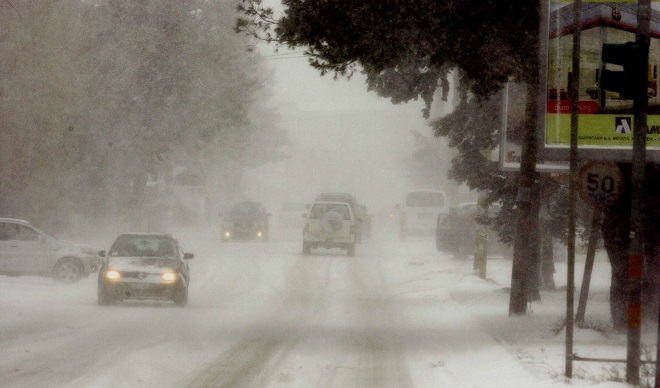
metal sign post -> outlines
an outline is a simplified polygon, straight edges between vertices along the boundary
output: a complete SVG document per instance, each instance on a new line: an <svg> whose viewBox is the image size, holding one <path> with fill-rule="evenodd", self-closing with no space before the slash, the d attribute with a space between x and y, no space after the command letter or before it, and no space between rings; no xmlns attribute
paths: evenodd
<svg viewBox="0 0 660 388"><path fill-rule="evenodd" d="M573 366L573 343L574 321L574 282L576 218L575 213L577 178L578 120L579 106L580 43L581 27L580 22L581 0L574 0L574 26L572 60L573 69L571 83L570 94L572 103L571 118L569 170L569 186L568 243L567 274L566 332L565 345L566 349L565 372L566 377L572 378Z"/></svg>

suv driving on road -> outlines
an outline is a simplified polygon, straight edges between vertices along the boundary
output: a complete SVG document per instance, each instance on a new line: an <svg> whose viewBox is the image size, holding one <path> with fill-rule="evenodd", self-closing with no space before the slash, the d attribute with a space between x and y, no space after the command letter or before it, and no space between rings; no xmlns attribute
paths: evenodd
<svg viewBox="0 0 660 388"><path fill-rule="evenodd" d="M363 230L363 222L361 214L358 203L356 199L353 195L346 193L325 192L320 194L316 197L315 201L343 202L345 202L350 206L354 219L356 226L356 241L359 242L362 240Z"/></svg>
<svg viewBox="0 0 660 388"><path fill-rule="evenodd" d="M345 202L336 202L316 201L311 207L303 233L303 254L307 255L311 253L311 249L324 248L333 248L346 249L348 256L354 256L355 252L356 234L356 226L354 214L350 206Z"/></svg>
<svg viewBox="0 0 660 388"><path fill-rule="evenodd" d="M94 249L58 239L38 229L25 220L9 218L0 218L0 273L8 276L33 275L48 276L65 283L73 283L95 271L99 268L101 259Z"/></svg>

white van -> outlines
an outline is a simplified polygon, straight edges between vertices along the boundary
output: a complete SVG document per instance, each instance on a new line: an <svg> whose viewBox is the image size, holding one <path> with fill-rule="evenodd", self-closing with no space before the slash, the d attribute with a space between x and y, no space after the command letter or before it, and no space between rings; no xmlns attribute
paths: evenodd
<svg viewBox="0 0 660 388"><path fill-rule="evenodd" d="M404 241L408 235L434 235L436 227L438 216L442 214L446 215L449 210L447 198L443 191L435 190L419 190L407 192L401 209L400 220L400 239Z"/></svg>

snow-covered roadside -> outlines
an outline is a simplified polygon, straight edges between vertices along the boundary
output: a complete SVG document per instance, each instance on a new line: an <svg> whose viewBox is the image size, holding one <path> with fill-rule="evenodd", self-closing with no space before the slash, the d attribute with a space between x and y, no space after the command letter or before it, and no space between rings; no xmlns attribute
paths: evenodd
<svg viewBox="0 0 660 388"><path fill-rule="evenodd" d="M557 291L541 291L541 300L531 303L527 317L508 317L509 291L511 271L511 259L489 258L487 280L470 274L470 269L466 267L466 275L450 292L453 299L468 307L480 326L519 360L524 366L541 380L550 379L556 383L563 382L570 386L625 387L625 364L575 361L573 379L564 378L565 358L566 262L556 263L555 279ZM599 252L593 272L584 328L575 328L574 341L574 354L584 357L596 357L614 359L626 359L626 335L612 332L609 315L609 287L610 267L604 252ZM653 324L643 330L642 346L644 359L650 359L655 355L656 329ZM575 305L577 309L584 264L584 256L578 256L576 266L576 284ZM655 368L644 364L641 372L644 386L652 386Z"/></svg>

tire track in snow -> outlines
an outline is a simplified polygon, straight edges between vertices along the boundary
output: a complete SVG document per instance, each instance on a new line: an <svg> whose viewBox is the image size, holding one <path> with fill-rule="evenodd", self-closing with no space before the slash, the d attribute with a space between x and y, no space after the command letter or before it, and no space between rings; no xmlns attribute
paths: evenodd
<svg viewBox="0 0 660 388"><path fill-rule="evenodd" d="M181 386L194 387L266 386L283 361L305 334L300 325L312 318L324 304L323 300L326 296L326 290L330 281L330 271L334 260L326 257L300 257L287 274L287 283L291 285L284 292L284 296L276 295L271 298L277 302L272 304L274 308L270 315L262 318L260 322L269 322L265 325L255 325L252 332L242 338L206 366L189 378L182 382ZM282 311L287 311L287 320L282 320Z"/></svg>
<svg viewBox="0 0 660 388"><path fill-rule="evenodd" d="M316 385L320 387L343 387L347 386L364 387L409 387L414 386L404 354L404 348L394 334L396 325L400 320L400 315L392 301L388 286L383 274L381 264L385 257L382 248L375 253L347 261L344 267L347 292L345 301L350 321L346 327L353 327L345 333L353 345L336 356L331 367L327 367L320 376Z"/></svg>

